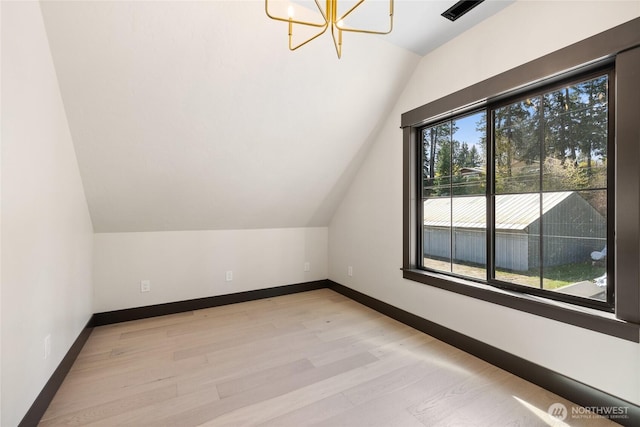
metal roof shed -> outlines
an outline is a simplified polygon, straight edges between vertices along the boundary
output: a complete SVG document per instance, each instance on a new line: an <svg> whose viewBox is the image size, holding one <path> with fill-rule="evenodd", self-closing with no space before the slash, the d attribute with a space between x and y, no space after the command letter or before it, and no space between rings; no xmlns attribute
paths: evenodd
<svg viewBox="0 0 640 427"><path fill-rule="evenodd" d="M540 266L540 231L542 226L544 266L553 266L588 261L591 251L603 249L606 239L606 219L577 192L543 193L543 203L541 208L539 194L513 194L496 196L496 267L518 271L523 271ZM426 257L446 259L452 256L454 262L464 262L474 264L484 264L486 259L486 199L483 195L482 196L434 198L424 201L424 253Z"/></svg>

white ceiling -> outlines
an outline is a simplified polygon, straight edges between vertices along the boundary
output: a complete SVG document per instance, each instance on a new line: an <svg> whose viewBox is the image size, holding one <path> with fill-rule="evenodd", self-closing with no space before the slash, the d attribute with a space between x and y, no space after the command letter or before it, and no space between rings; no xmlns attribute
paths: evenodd
<svg viewBox="0 0 640 427"><path fill-rule="evenodd" d="M287 25L267 19L262 1L189 1L43 2L42 11L95 231L100 232L326 226L352 175L362 159L382 118L388 113L414 69L422 55L508 3L487 1L454 24L439 16L452 2L396 1L395 29L391 36L345 35L342 60L337 59L328 34L295 52L287 51Z"/></svg>
<svg viewBox="0 0 640 427"><path fill-rule="evenodd" d="M383 36L384 40L422 56L438 47L514 2L516 0L486 0L455 21L454 23L440 15L455 4L458 0L394 0L394 29L390 34ZM389 0L367 0L358 8L359 13L353 12L353 26L361 28L372 28L381 29L386 28L389 4ZM344 1L345 5L340 10L347 10L357 1ZM296 0L297 4L314 3L310 0ZM351 20L345 23L350 24Z"/></svg>

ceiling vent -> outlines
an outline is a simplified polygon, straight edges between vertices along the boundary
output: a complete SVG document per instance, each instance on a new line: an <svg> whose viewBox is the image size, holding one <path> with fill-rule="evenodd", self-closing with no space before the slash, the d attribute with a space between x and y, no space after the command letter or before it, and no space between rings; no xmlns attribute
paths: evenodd
<svg viewBox="0 0 640 427"><path fill-rule="evenodd" d="M444 17L452 21L456 20L484 1L485 0L463 0L459 1L441 15Z"/></svg>

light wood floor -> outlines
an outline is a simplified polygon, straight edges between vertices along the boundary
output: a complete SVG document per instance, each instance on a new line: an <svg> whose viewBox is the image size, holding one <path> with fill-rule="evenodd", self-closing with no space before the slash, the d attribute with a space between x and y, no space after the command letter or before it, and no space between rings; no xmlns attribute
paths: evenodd
<svg viewBox="0 0 640 427"><path fill-rule="evenodd" d="M41 422L40 426L79 425L104 426L296 426L480 426L613 425L606 419L567 419L563 424L546 413L550 405L560 401L570 410L575 404L413 329L386 317L328 289L314 291L95 328Z"/></svg>

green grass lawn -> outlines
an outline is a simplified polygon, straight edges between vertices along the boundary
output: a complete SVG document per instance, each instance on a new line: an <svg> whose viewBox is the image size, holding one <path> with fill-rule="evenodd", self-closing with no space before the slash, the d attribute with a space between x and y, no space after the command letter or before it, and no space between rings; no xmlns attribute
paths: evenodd
<svg viewBox="0 0 640 427"><path fill-rule="evenodd" d="M578 263L544 268L544 289L557 289L575 283L583 281L590 281L604 274L606 270L602 263L594 265L590 262ZM506 281L526 286L540 288L539 269L535 268L526 272L496 269L496 278L500 280ZM487 275L485 269L476 265L462 262L453 263L453 271L464 276L475 277L482 279ZM442 271L450 271L451 265L449 262L425 258L424 265L431 268Z"/></svg>
<svg viewBox="0 0 640 427"><path fill-rule="evenodd" d="M589 262L579 263L544 268L544 289L557 289L577 282L586 281L590 281L602 275L606 271L604 265L593 265ZM534 287L539 287L539 269L532 269L527 272L516 272L498 269L496 271L496 275L503 279L507 279L512 280L517 283Z"/></svg>

